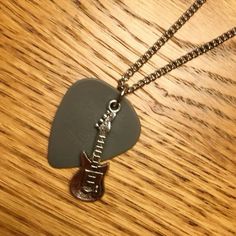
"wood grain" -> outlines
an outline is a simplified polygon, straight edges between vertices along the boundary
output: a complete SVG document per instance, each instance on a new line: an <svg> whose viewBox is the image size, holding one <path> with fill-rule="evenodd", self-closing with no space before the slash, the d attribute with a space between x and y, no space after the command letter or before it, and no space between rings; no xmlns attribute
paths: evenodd
<svg viewBox="0 0 236 236"><path fill-rule="evenodd" d="M142 126L142 134L140 140L133 149L111 161L111 167L106 179L106 194L101 201L90 204L77 201L68 193L68 182L77 169L55 169L49 166L47 160L47 146L51 123L58 105L69 86L74 82L85 77L96 77L115 86L122 73L168 28L193 1L187 0L148 0L121 1L115 0L41 0L0 0L0 89L1 95L0 110L1 114L0 159L1 180L0 209L0 235L87 235L177 235L212 235L227 236L236 235L236 44L236 40L232 39L215 50L192 61L139 91L128 97L133 104L141 120ZM208 0L198 13L167 44L140 72L131 79L131 84L169 61L187 52L196 46L212 39L236 25L236 0Z"/></svg>

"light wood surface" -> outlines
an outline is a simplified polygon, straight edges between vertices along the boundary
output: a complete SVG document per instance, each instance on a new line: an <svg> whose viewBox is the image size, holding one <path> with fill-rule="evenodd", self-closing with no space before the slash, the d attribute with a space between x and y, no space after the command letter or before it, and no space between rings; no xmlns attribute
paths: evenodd
<svg viewBox="0 0 236 236"><path fill-rule="evenodd" d="M74 199L68 192L68 182L77 169L55 169L49 166L47 160L47 147L51 124L56 110L64 94L72 83L85 77L95 77L105 81L114 86L124 71L157 40L163 30L169 27L194 0L136 0L132 1L102 0L41 0L0 0L0 89L1 95L0 110L1 114L0 159L0 235L75 235L79 236L102 235L146 235L208 235L231 236L236 235L236 64L236 39L232 39L217 49L194 60L128 97L134 106L141 120L142 130L140 140L133 149L111 161L109 173L106 178L106 193L102 200L91 204L84 203ZM150 73L170 60L174 59L198 45L214 38L236 25L236 0L209 0L202 8L152 60L136 75L131 79L131 83Z"/></svg>

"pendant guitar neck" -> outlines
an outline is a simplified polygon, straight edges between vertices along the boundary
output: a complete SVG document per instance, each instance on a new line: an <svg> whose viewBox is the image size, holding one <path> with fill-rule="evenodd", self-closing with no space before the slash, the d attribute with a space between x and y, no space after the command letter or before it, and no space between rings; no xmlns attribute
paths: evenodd
<svg viewBox="0 0 236 236"><path fill-rule="evenodd" d="M96 166L96 164L98 165L101 161L101 159L105 143L105 140L107 137L99 132L96 142L92 155L92 161Z"/></svg>
<svg viewBox="0 0 236 236"><path fill-rule="evenodd" d="M98 134L97 138L92 155L92 160L93 164L98 165L101 161L101 159L107 136L110 131L112 127L112 122L115 118L117 113L120 109L120 103L119 103L115 100L110 101L110 102L107 110L97 124L95 125L98 130Z"/></svg>

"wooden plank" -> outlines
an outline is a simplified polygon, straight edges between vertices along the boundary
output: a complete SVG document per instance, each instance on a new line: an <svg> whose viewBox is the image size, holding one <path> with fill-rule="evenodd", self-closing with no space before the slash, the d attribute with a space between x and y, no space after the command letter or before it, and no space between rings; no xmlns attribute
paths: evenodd
<svg viewBox="0 0 236 236"><path fill-rule="evenodd" d="M139 56L160 37L162 32L170 26L193 1L140 0L130 1L103 0L75 1L70 0L38 1L17 0L7 1L1 0L0 5L0 86L1 98L0 102L1 122L0 149L1 153L0 166L1 171L0 188L0 235L7 235L145 235L211 235L228 236L236 234L236 92L236 39L231 40L213 51L192 61L128 97L136 109L142 124L142 134L139 141L132 150L112 160L106 180L106 193L101 201L89 204L75 200L68 192L68 183L76 169L55 169L49 166L46 158L49 132L56 109L68 87L74 82L85 77L95 77L115 86L118 79ZM195 47L216 37L236 25L236 2L232 0L208 0L195 16L179 31L142 70L129 81L133 83L161 66L187 52Z"/></svg>

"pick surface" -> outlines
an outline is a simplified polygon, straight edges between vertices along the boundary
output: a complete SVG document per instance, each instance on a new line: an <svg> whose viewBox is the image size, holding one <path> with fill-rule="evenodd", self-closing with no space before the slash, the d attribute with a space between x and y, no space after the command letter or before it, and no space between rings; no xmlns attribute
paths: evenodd
<svg viewBox="0 0 236 236"><path fill-rule="evenodd" d="M118 95L118 91L108 84L100 80L90 78L88 79L83 79L78 81L71 86L63 98L56 113L52 126L49 140L48 153L48 160L50 165L56 168L70 168L80 166L80 154L83 150L89 155L91 155L96 137L97 137L97 131L95 125L104 113L110 100L116 99ZM107 138L102 158L102 160L108 160L130 149L137 141L139 137L141 129L139 120L133 107L128 100L124 98L121 103L121 109L112 124L112 128Z"/></svg>

